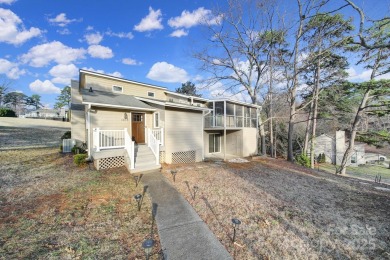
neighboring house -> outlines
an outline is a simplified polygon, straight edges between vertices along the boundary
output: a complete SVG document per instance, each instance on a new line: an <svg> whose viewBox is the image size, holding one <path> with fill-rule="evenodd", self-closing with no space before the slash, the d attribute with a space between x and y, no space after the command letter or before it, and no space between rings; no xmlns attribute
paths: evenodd
<svg viewBox="0 0 390 260"><path fill-rule="evenodd" d="M335 165L340 165L348 144L346 143L345 132L343 131L336 131L335 135L334 137L324 134L316 137L315 140L314 152L316 157L320 154L325 153L325 162L331 163ZM366 153L365 148L366 144L362 143L356 143L355 141L354 150L350 157L349 163L346 165L351 166L356 166L372 162L373 161L384 161L388 159L385 156L377 153Z"/></svg>
<svg viewBox="0 0 390 260"><path fill-rule="evenodd" d="M65 119L67 116L67 110L64 109L66 108L56 109L48 109L43 108L32 111L31 111L25 114L24 117L27 118L35 118L54 119Z"/></svg>
<svg viewBox="0 0 390 260"><path fill-rule="evenodd" d="M165 88L115 77L85 70L80 70L79 81L71 81L72 102L71 107L72 115L71 122L72 138L78 142L87 143L89 157L93 159L97 169L116 167L126 165L133 172L157 168L163 163L169 164L198 162L209 156L218 156L222 158L229 156L249 156L257 153L257 121L259 113L261 107L254 105L225 99L213 100L175 93Z"/></svg>

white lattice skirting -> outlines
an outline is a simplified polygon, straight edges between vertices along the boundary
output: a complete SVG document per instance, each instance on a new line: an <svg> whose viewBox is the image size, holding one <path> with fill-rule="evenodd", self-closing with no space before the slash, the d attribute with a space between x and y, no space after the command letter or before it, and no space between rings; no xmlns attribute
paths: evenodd
<svg viewBox="0 0 390 260"><path fill-rule="evenodd" d="M102 169L106 169L111 168L120 167L125 165L125 160L124 156L119 156L117 157L111 157L98 159L96 163L96 167L98 170Z"/></svg>
<svg viewBox="0 0 390 260"><path fill-rule="evenodd" d="M172 164L190 163L192 163L196 162L196 152L195 150L191 150L191 151L180 152L176 152L172 153Z"/></svg>

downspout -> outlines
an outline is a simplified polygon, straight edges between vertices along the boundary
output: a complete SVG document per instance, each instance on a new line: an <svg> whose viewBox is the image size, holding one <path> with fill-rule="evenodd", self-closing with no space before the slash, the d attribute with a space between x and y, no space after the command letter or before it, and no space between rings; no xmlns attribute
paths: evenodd
<svg viewBox="0 0 390 260"><path fill-rule="evenodd" d="M224 102L224 161L226 161L226 99Z"/></svg>
<svg viewBox="0 0 390 260"><path fill-rule="evenodd" d="M87 136L88 153L88 158L89 160L92 159L91 156L91 127L90 116L91 104L88 104L87 115L87 130L88 128Z"/></svg>

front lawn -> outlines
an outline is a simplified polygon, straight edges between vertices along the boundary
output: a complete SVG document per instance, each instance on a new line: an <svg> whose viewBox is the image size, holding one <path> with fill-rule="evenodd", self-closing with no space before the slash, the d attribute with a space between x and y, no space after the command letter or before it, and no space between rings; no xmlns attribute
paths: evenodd
<svg viewBox="0 0 390 260"><path fill-rule="evenodd" d="M75 166L71 155L63 155L59 153L58 148L31 149L0 151L0 259L55 259L59 258L68 259L86 258L91 259L144 259L144 252L141 245L144 240L152 236L157 242L153 252L153 259L157 259L160 248L158 240L156 225L152 227L151 206L151 201L147 193L143 199L141 211L138 213L137 204L133 197L137 193L143 193L143 187L141 183L136 187L135 181L125 168L119 168L103 171L88 170L88 166L80 168Z"/></svg>
<svg viewBox="0 0 390 260"><path fill-rule="evenodd" d="M248 163L200 163L189 165L165 166L163 173L190 203L222 243L236 259L358 259L390 259L390 190L378 190L374 184L363 183L359 180L337 176L322 172L317 172L288 163L284 160L266 159L258 159ZM238 227L236 241L232 243L233 231L232 218L240 219L242 224ZM170 172L171 168L178 170L174 183ZM194 186L199 187L194 197Z"/></svg>

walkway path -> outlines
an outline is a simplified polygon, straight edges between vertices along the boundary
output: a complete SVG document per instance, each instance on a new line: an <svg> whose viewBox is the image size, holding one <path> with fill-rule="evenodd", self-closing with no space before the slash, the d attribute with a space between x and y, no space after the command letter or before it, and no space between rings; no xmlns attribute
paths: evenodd
<svg viewBox="0 0 390 260"><path fill-rule="evenodd" d="M166 181L159 171L143 174L142 181L144 186L148 186L148 191L151 196L153 203L157 204L156 213L156 220L161 244L164 251L165 260L169 260L184 259L188 260L195 259L233 259L230 255L190 205L167 180Z"/></svg>

